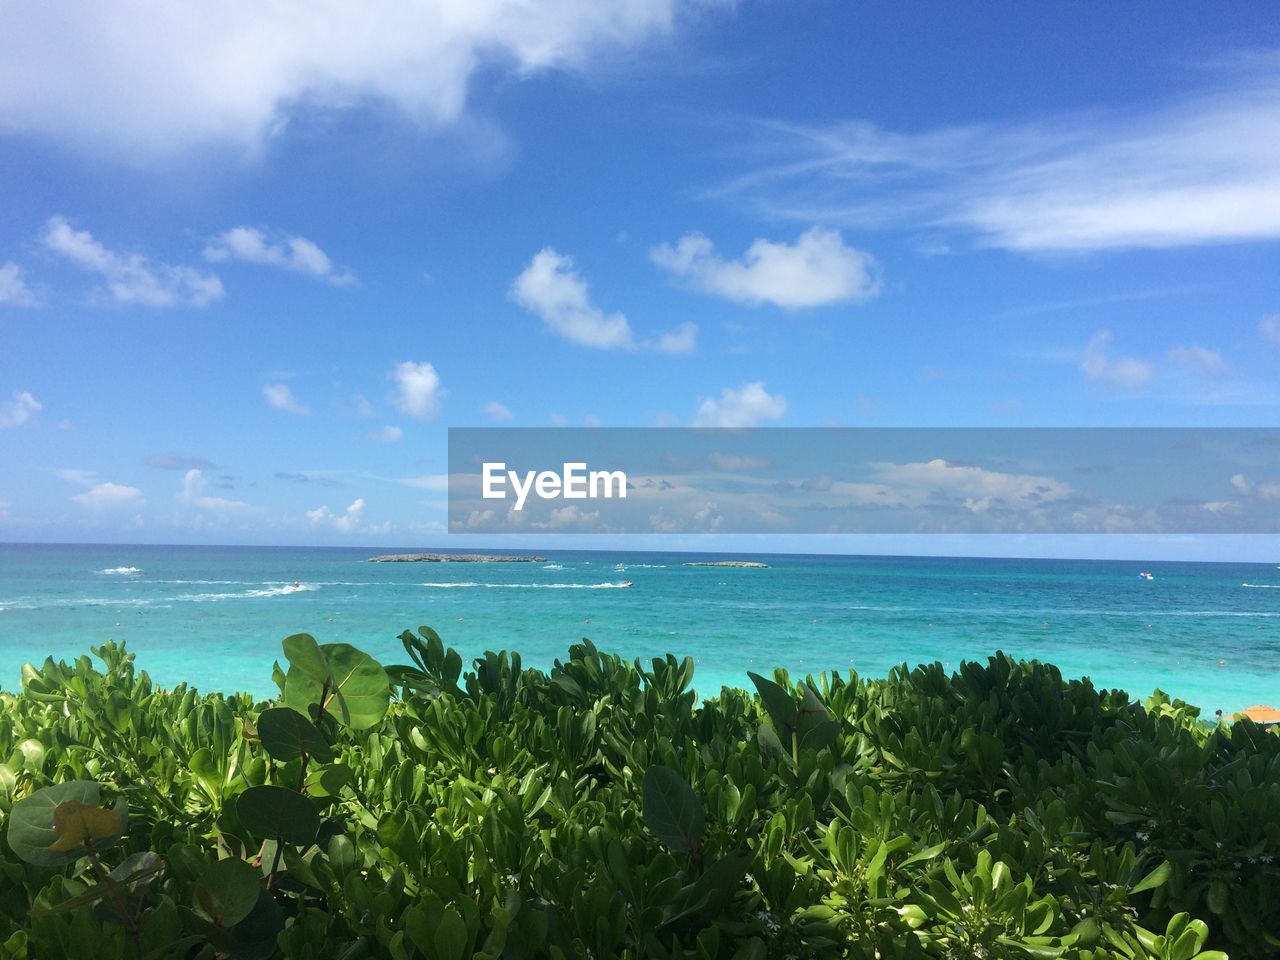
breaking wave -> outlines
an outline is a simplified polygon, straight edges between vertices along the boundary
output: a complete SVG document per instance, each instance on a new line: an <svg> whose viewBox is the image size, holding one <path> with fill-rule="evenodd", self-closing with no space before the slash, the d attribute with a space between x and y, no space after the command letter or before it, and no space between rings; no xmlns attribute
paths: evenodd
<svg viewBox="0 0 1280 960"><path fill-rule="evenodd" d="M630 583L618 583L608 582L592 584L564 583L541 584L533 583L482 583L470 582L434 582L422 583L423 587L435 589L466 588L521 589L624 589L629 587Z"/></svg>

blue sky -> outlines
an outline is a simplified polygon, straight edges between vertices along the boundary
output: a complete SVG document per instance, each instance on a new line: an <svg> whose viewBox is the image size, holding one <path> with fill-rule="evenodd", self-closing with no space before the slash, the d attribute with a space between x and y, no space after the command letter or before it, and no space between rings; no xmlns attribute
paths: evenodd
<svg viewBox="0 0 1280 960"><path fill-rule="evenodd" d="M444 544L445 429L451 425L1269 426L1280 411L1280 25L1265 4L1134 5L890 4L557 0L532 11L507 0L336 5L320 20L306 4L134 2L63 11L7 2L0 72L0 540L118 540L146 542ZM1266 542L1209 546L1177 540L1167 551L1220 556L1275 552ZM1109 540L1070 548L1106 554L1122 549ZM920 550L905 539L873 548Z"/></svg>

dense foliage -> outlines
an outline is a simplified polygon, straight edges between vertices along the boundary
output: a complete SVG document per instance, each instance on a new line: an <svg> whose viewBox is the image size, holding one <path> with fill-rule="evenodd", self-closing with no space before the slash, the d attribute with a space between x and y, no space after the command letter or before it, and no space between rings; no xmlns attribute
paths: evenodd
<svg viewBox="0 0 1280 960"><path fill-rule="evenodd" d="M21 693L0 695L0 792L0 958L468 958L1062 957L1182 960L1269 956L1280 932L1280 739L1245 721L1226 729L1201 725L1193 709L1158 695L1144 706L1038 663L998 656L948 674L939 664L898 669L883 681L831 674L795 683L782 672L699 703L691 689L693 662L667 657L644 667L580 643L548 672L522 668L519 655L487 653L464 675L462 659L427 628L400 636L412 663L385 668L354 647L289 637L276 702L157 689L121 646L109 644L74 662L25 667Z"/></svg>

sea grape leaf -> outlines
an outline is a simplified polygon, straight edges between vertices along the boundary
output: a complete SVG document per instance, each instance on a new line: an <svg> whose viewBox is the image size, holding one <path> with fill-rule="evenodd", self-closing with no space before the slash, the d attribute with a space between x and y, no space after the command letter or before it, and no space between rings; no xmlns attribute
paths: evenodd
<svg viewBox="0 0 1280 960"><path fill-rule="evenodd" d="M333 759L332 749L321 732L310 720L294 710L286 707L275 707L263 711L258 718L258 735L267 753L276 760L285 761L296 759L305 754L322 763L327 763Z"/></svg>
<svg viewBox="0 0 1280 960"><path fill-rule="evenodd" d="M223 927L234 926L247 916L257 903L262 884L260 873L244 860L230 858L215 861L206 868L194 891L195 909L198 914Z"/></svg>
<svg viewBox="0 0 1280 960"><path fill-rule="evenodd" d="M287 843L305 845L313 842L320 825L320 818L314 803L304 796L287 788L274 785L250 787L236 798L236 814L243 826L257 838L263 840L278 838Z"/></svg>
<svg viewBox="0 0 1280 960"><path fill-rule="evenodd" d="M690 786L678 772L666 766L654 765L646 770L642 783L643 816L647 825L663 844L676 851L692 854L699 850L705 817L701 804Z"/></svg>
<svg viewBox="0 0 1280 960"><path fill-rule="evenodd" d="M331 677L330 667L320 646L311 635L303 633L289 636L283 640L282 645L285 654L290 663L290 670L296 669L313 680L318 684L322 684Z"/></svg>
<svg viewBox="0 0 1280 960"><path fill-rule="evenodd" d="M9 846L17 856L29 863L44 867L58 866L74 861L82 855L84 841L87 836L96 848L108 845L123 833L127 819L127 803L120 797L113 810L103 812L113 815L110 820L90 814L89 827L72 825L71 810L99 807L100 785L93 781L78 780L58 784L38 790L14 805L10 812L7 833ZM85 834L72 849L54 849L55 845L62 846L63 836L85 829ZM63 834L55 828L55 813L62 804L74 802L82 806L76 808L66 807L61 817Z"/></svg>
<svg viewBox="0 0 1280 960"><path fill-rule="evenodd" d="M95 841L117 837L123 834L125 822L123 816L115 810L103 808L96 803L88 804L76 799L68 799L57 805L53 812L53 830L58 838L48 847L52 852L63 853L73 851Z"/></svg>
<svg viewBox="0 0 1280 960"><path fill-rule="evenodd" d="M385 670L369 655L345 643L335 643L318 646L329 672L325 679L317 679L314 663L306 668L291 665L286 677L283 699L285 705L306 716L311 717L311 707L318 705L340 722L355 729L366 729L377 724L385 714L390 701L390 681Z"/></svg>

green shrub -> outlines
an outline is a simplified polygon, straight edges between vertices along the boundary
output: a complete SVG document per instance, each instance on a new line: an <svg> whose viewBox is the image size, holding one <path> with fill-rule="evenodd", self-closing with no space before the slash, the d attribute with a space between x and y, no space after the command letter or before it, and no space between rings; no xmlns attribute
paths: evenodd
<svg viewBox="0 0 1280 960"><path fill-rule="evenodd" d="M410 663L385 668L357 649L300 635L286 639L276 701L156 688L121 645L108 644L73 662L24 667L22 692L0 695L0 813L7 841L0 852L0 958L393 958L397 960L491 958L1043 957L1195 960L1272 955L1280 932L1280 739L1247 722L1210 729L1192 708L1158 694L1145 704L1062 677L1053 666L997 656L949 674L938 664L896 669L882 681L830 674L795 682L782 671L698 702L690 659L630 663L583 641L549 671L524 669L518 654L488 653L464 673L463 659L427 627L400 635Z"/></svg>

